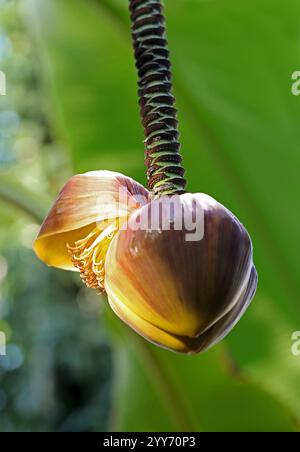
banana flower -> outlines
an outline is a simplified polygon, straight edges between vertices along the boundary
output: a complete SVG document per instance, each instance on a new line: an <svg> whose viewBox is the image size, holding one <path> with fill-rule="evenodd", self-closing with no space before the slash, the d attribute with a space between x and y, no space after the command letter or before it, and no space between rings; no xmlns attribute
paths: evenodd
<svg viewBox="0 0 300 452"><path fill-rule="evenodd" d="M175 228L176 217L170 208L170 198L166 196L152 201L148 191L138 183L122 174L106 171L96 171L72 177L62 190L45 221L34 246L35 251L39 258L48 265L67 270L79 271L87 286L107 293L110 306L119 317L137 332L154 343L178 352L193 353L205 350L223 338L233 327L245 311L255 292L257 276L252 261L252 247L249 235L232 213L208 195L186 193L178 196L179 212L184 219L196 217L197 213L203 225L203 237L199 240L189 240L190 229L186 229L184 222L179 223L180 229ZM155 229L136 227L143 223L142 219L154 221Z"/></svg>
<svg viewBox="0 0 300 452"><path fill-rule="evenodd" d="M160 0L129 0L133 43L139 79L139 92L141 115L145 136L145 162L147 169L148 189L123 174L106 171L96 171L72 177L62 190L43 224L34 246L37 256L48 265L67 270L78 271L87 286L106 293L111 307L117 316L143 337L156 344L173 351L190 354L204 351L219 341L234 327L249 305L256 290L257 276L252 257L252 242L245 228L229 210L208 195L186 193L179 139L178 126L167 45L163 9Z"/></svg>

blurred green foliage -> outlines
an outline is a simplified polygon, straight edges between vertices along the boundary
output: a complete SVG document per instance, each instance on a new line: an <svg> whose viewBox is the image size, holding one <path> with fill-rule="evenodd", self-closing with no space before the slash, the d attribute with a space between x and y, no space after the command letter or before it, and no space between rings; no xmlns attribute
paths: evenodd
<svg viewBox="0 0 300 452"><path fill-rule="evenodd" d="M243 221L253 238L256 263L259 275L259 289L251 308L225 341L207 353L193 358L178 356L149 345L127 329L111 313L106 312L106 326L114 335L106 335L100 310L101 302L90 292L80 290L72 276L44 269L26 248L35 226L11 207L1 209L1 249L9 270L4 279L1 316L24 362L17 370L6 371L1 380L2 399L7 400L1 414L0 429L93 430L113 429L122 430L290 431L300 429L300 360L291 353L291 334L300 328L300 306L299 228L300 100L291 95L291 74L300 67L300 4L295 0L208 1L200 0L165 0L168 29L182 137L183 153L190 190L207 192L229 207ZM1 100L1 168L40 198L54 194L66 178L74 172L101 169L120 171L144 183L142 132L139 122L134 65L130 39L127 0L25 0L2 2L1 33L6 51L0 61L9 78L9 95ZM22 404L23 390L27 402ZM32 355L38 364L32 365Z"/></svg>
<svg viewBox="0 0 300 452"><path fill-rule="evenodd" d="M0 399L0 431L98 431L107 428L110 397L111 354L103 333L99 327L98 304L90 300L87 304L85 293L79 290L72 280L58 273L47 270L34 258L31 251L11 249L5 257L9 263L9 276L2 288L2 294L5 311L3 315L5 320L4 329L8 334L7 356L0 358L0 376L1 380Z"/></svg>
<svg viewBox="0 0 300 452"><path fill-rule="evenodd" d="M18 2L1 2L0 43L0 67L7 76L7 96L0 98L0 196L5 202L0 203L0 330L7 335L7 357L0 356L0 432L13 431L97 431L108 429L110 406L112 357L101 323L98 297L87 297L82 285L64 273L49 270L36 259L31 250L32 241L38 229L38 224L50 204L45 194L56 193L58 187L71 172L70 159L64 147L54 138L48 122L47 101L41 86L41 69L37 55L22 21Z"/></svg>

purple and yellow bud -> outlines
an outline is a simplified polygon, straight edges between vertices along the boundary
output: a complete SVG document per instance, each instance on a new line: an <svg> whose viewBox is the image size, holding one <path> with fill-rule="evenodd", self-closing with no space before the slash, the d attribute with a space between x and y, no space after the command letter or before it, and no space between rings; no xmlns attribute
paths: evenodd
<svg viewBox="0 0 300 452"><path fill-rule="evenodd" d="M106 259L106 270L105 287L111 307L119 317L140 334L156 344L181 352L189 353L202 351L222 339L238 320L245 310L254 294L257 280L252 260L252 246L248 233L235 217L225 208L207 195L201 194L183 194L177 198L175 210L178 216L170 211L170 201L167 197L156 200L138 210L130 217L127 229L120 231L111 244ZM136 223L143 224L154 215L158 216L159 227L154 230L136 227ZM195 241L190 228L185 227L193 217L195 221ZM182 218L181 229L178 217L181 211ZM162 208L155 208L155 203ZM178 210L178 199L181 208Z"/></svg>
<svg viewBox="0 0 300 452"><path fill-rule="evenodd" d="M248 306L255 292L257 277L252 258L252 247L250 238L245 229L232 213L208 195L200 194L185 194L151 200L148 191L138 183L118 173L99 171L73 177L64 187L44 223L35 244L35 250L38 256L49 265L65 269L79 271L87 286L107 293L110 306L119 317L138 333L155 344L177 352L194 353L205 350L220 340L233 328Z"/></svg>

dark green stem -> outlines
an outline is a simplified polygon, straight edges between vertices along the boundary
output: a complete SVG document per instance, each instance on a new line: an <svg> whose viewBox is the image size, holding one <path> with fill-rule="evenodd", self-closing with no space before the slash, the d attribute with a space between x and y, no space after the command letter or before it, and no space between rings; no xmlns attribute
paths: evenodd
<svg viewBox="0 0 300 452"><path fill-rule="evenodd" d="M148 188L152 191L153 197L184 193L186 182L184 178L184 170L181 164L180 148L177 115L177 111L174 106L175 100L173 95L171 67L165 29L165 22L161 0L130 0L130 6L132 26L132 33L135 56L139 79L139 94L142 124L144 128L145 138L145 163L147 168Z"/></svg>

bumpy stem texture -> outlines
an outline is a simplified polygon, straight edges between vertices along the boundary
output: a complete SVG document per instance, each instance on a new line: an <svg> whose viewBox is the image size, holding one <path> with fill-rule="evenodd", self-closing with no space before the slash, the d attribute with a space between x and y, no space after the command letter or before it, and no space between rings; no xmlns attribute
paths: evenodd
<svg viewBox="0 0 300 452"><path fill-rule="evenodd" d="M154 197L183 193L185 188L184 170L181 164L180 148L177 115L177 111L174 106L175 100L172 91L172 78L165 29L165 23L162 4L160 0L129 0L132 24L132 32L136 63L139 79L139 100L141 112L141 117L145 135L145 162L147 169L148 187L152 192Z"/></svg>

